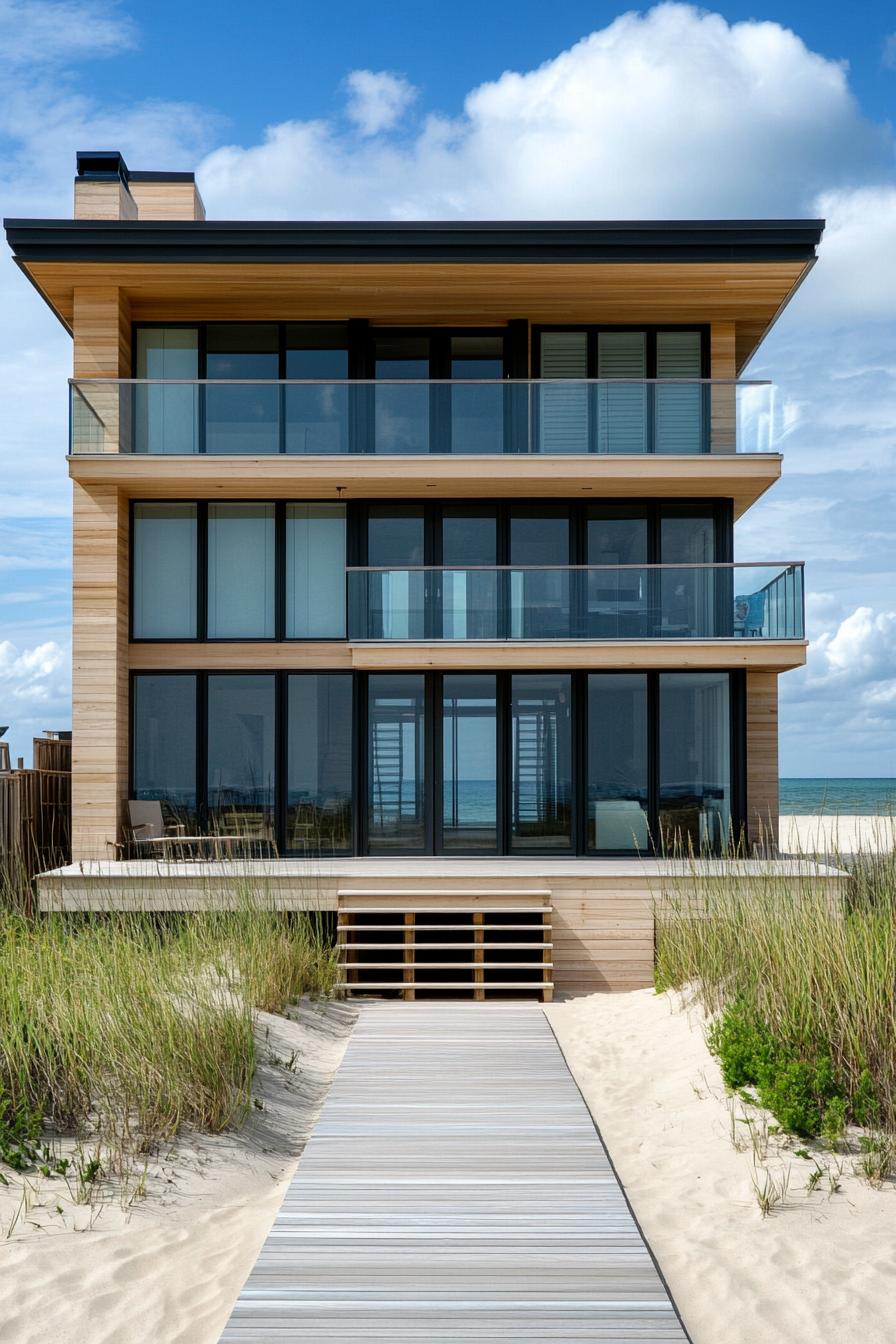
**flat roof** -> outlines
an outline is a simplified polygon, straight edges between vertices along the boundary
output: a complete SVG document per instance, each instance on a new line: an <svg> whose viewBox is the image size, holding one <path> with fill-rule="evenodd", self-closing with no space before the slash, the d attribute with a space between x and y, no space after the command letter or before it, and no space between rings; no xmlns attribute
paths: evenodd
<svg viewBox="0 0 896 1344"><path fill-rule="evenodd" d="M685 263L812 262L825 225L822 219L646 221L449 221L445 222L203 221L113 221L5 218L6 237L18 262L344 263L474 262L507 263ZM157 175L130 174L137 179Z"/></svg>

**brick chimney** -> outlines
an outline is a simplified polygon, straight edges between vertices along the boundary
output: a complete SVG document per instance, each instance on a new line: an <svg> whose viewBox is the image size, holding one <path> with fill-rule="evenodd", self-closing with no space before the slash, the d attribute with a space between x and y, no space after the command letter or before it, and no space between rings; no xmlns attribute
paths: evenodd
<svg viewBox="0 0 896 1344"><path fill-rule="evenodd" d="M205 209L192 172L131 172L119 151L79 151L76 156L77 170L74 187L74 218L97 220L205 220Z"/></svg>

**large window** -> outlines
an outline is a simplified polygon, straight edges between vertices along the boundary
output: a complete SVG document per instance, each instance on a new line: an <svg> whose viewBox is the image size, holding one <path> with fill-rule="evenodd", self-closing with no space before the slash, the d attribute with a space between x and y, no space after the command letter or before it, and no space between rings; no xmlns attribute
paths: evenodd
<svg viewBox="0 0 896 1344"><path fill-rule="evenodd" d="M375 675L369 676L367 714L367 802L368 844L371 852L422 851L426 845L427 804L432 804L425 787L425 677L421 674Z"/></svg>
<svg viewBox="0 0 896 1344"><path fill-rule="evenodd" d="M347 327L343 324L326 324L289 324L286 328L285 372L287 379L306 381L307 386L288 386L285 390L285 448L288 453L327 455L350 452L349 390L336 384L349 377L349 356Z"/></svg>
<svg viewBox="0 0 896 1344"><path fill-rule="evenodd" d="M700 673L664 673L659 676L659 816L662 845L666 851L699 852L718 849L728 843L732 813L730 677L726 672Z"/></svg>
<svg viewBox="0 0 896 1344"><path fill-rule="evenodd" d="M650 848L648 746L648 678L646 673L601 673L588 675L587 683L586 848L596 851L648 853Z"/></svg>
<svg viewBox="0 0 896 1344"><path fill-rule="evenodd" d="M268 455L279 451L280 441L279 387L276 382L279 376L279 327L275 324L208 324L206 331L206 377L210 382L206 389L205 426L206 452L216 454ZM232 386L212 385L211 379L232 382ZM263 383L270 380L272 385L266 388Z"/></svg>
<svg viewBox="0 0 896 1344"><path fill-rule="evenodd" d="M214 833L241 837L248 841L271 845L275 843L275 678L273 674L213 674L208 677L207 696L207 788L209 829Z"/></svg>
<svg viewBox="0 0 896 1344"><path fill-rule="evenodd" d="M511 676L511 731L512 753L511 806L511 849L519 851L567 850L573 845L571 677L567 674L524 674Z"/></svg>
<svg viewBox="0 0 896 1344"><path fill-rule="evenodd" d="M271 504L228 504L208 505L208 600L207 607L208 639L274 638L275 633L275 506Z"/></svg>
<svg viewBox="0 0 896 1344"><path fill-rule="evenodd" d="M295 853L346 852L352 847L352 747L354 739L352 720L352 678L350 674L326 673L303 673L289 676L287 689L288 721L287 728L286 849Z"/></svg>
<svg viewBox="0 0 896 1344"><path fill-rule="evenodd" d="M197 823L197 678L189 674L142 674L135 678L132 709L133 798L140 800L161 800L168 821L183 825L186 833L195 835Z"/></svg>
<svg viewBox="0 0 896 1344"><path fill-rule="evenodd" d="M194 503L135 503L133 517L132 593L133 634L135 639L195 639L198 633L197 616L197 507Z"/></svg>
<svg viewBox="0 0 896 1344"><path fill-rule="evenodd" d="M372 854L617 854L718 851L739 836L745 807L742 790L744 736L742 674L722 672L428 673L266 672L247 673L136 673L132 679L132 798L161 800L170 818L186 822L188 833L219 832L295 855L359 851Z"/></svg>
<svg viewBox="0 0 896 1344"><path fill-rule="evenodd" d="M138 329L136 337L136 377L140 380L152 380L155 386L135 386L134 413L134 448L137 453L187 455L197 453L200 447L198 404L199 391L194 381L199 377L199 346L197 329L186 327L149 327Z"/></svg>
<svg viewBox="0 0 896 1344"><path fill-rule="evenodd" d="M534 507L514 507L511 513L509 543L510 564L514 567L510 575L510 634L515 639L564 639L572 634L570 599L570 516L567 507L547 504Z"/></svg>
<svg viewBox="0 0 896 1344"><path fill-rule="evenodd" d="M285 516L286 536L286 611L285 638L345 638L345 600L346 513L344 504L287 504Z"/></svg>
<svg viewBox="0 0 896 1344"><path fill-rule="evenodd" d="M456 674L443 676L442 685L442 844L446 851L495 852L498 844L499 801L497 679L495 675Z"/></svg>

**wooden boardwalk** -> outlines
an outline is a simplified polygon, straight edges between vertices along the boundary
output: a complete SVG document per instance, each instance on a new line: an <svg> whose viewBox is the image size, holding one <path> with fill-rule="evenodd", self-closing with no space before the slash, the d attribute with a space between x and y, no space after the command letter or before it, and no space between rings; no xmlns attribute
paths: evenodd
<svg viewBox="0 0 896 1344"><path fill-rule="evenodd" d="M688 1339L622 1193L591 1119L541 1009L536 1004L365 1004L342 1064L277 1218L221 1338L231 1344L298 1341L318 1344L446 1344L463 1341L559 1344L587 1341L644 1341L681 1344Z"/></svg>

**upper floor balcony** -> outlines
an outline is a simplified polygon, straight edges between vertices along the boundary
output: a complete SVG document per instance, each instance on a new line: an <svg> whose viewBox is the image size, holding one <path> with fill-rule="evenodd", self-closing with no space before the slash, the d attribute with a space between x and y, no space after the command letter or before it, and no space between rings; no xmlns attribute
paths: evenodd
<svg viewBox="0 0 896 1344"><path fill-rule="evenodd" d="M703 455L776 453L780 445L773 386L769 382L716 379L580 379L477 380L356 380L176 381L79 379L71 381L70 450L73 457L94 455L335 458L381 456L434 457L494 456L506 454L569 457L594 455L691 457Z"/></svg>

